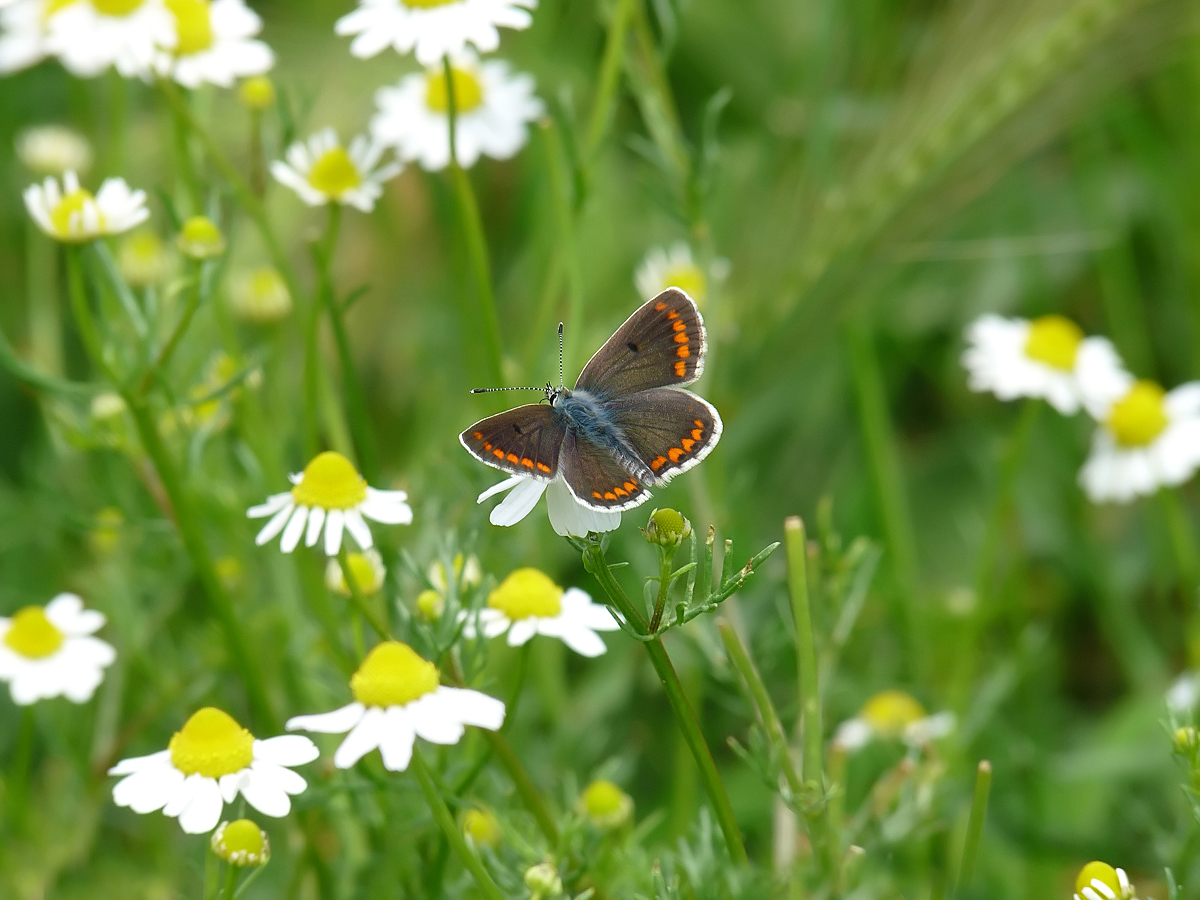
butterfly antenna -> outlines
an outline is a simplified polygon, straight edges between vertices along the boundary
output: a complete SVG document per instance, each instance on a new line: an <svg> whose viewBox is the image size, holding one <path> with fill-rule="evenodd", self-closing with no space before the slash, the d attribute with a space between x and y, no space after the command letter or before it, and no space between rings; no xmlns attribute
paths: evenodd
<svg viewBox="0 0 1200 900"><path fill-rule="evenodd" d="M478 388L471 389L470 393L475 394L510 391L542 391L544 388L536 387L523 387Z"/></svg>
<svg viewBox="0 0 1200 900"><path fill-rule="evenodd" d="M558 333L560 348L560 388L565 388L564 377L564 322L559 322Z"/></svg>

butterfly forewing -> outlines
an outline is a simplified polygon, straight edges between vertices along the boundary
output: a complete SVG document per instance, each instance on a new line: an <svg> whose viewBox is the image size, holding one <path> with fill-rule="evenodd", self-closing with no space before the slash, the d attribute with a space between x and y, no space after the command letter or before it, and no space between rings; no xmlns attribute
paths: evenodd
<svg viewBox="0 0 1200 900"><path fill-rule="evenodd" d="M625 397L614 398L606 404L612 415L613 422L656 477L665 481L690 468L706 456L718 442L722 431L722 422L716 410L705 400L687 391L673 388L656 388Z"/></svg>
<svg viewBox="0 0 1200 900"><path fill-rule="evenodd" d="M701 376L706 348L706 337L702 318L695 304L687 294L676 288L669 288L639 308L595 354L584 368L576 385L576 390L585 390L603 397L623 396L653 388L688 384Z"/></svg>
<svg viewBox="0 0 1200 900"><path fill-rule="evenodd" d="M480 421L460 434L460 441L466 449L482 462L512 474L526 475L545 481L552 480L557 472L566 429L561 419L549 405L532 404L519 407Z"/></svg>
<svg viewBox="0 0 1200 900"><path fill-rule="evenodd" d="M569 431L563 443L562 460L562 475L572 493L579 501L592 508L612 511L632 508L646 501L650 495L640 480L630 475L611 453L577 432Z"/></svg>

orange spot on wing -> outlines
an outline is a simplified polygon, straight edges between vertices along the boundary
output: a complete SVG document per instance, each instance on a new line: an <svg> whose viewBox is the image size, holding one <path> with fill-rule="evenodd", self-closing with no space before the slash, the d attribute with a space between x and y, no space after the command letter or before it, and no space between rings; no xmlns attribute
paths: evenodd
<svg viewBox="0 0 1200 900"><path fill-rule="evenodd" d="M604 492L603 499L610 501L614 501L618 498L615 493L611 491Z"/></svg>
<svg viewBox="0 0 1200 900"><path fill-rule="evenodd" d="M673 330L677 332L681 332L686 331L687 326L684 322L680 321L676 321L673 325Z"/></svg>
<svg viewBox="0 0 1200 900"><path fill-rule="evenodd" d="M650 464L652 470L656 472L667 462L666 458L660 455L653 460Z"/></svg>
<svg viewBox="0 0 1200 900"><path fill-rule="evenodd" d="M500 459L503 459L505 455L503 450L497 449L492 451L494 456Z"/></svg>
<svg viewBox="0 0 1200 900"><path fill-rule="evenodd" d="M603 495L598 492L594 491L593 490L592 495L592 496L597 499L603 499Z"/></svg>
<svg viewBox="0 0 1200 900"><path fill-rule="evenodd" d="M698 428L704 428L704 424L701 420L697 419L696 419L692 421L694 421L694 425Z"/></svg>
<svg viewBox="0 0 1200 900"><path fill-rule="evenodd" d="M519 464L520 458L516 454L510 453L506 456L506 460L514 464Z"/></svg>
<svg viewBox="0 0 1200 900"><path fill-rule="evenodd" d="M675 374L679 377L685 376L686 372L686 362L680 361L674 364L674 368Z"/></svg>
<svg viewBox="0 0 1200 900"><path fill-rule="evenodd" d="M680 448L673 447L668 451L668 455L672 463L678 463L679 459L684 455L684 451Z"/></svg>
<svg viewBox="0 0 1200 900"><path fill-rule="evenodd" d="M478 440L482 440L483 439L483 435L480 431L475 431L473 434L476 439Z"/></svg>
<svg viewBox="0 0 1200 900"><path fill-rule="evenodd" d="M629 492L619 487L618 488L614 488L613 493L618 497L625 497L629 496Z"/></svg>
<svg viewBox="0 0 1200 900"><path fill-rule="evenodd" d="M682 346L677 349L676 353L678 358L685 359L690 357L690 352L688 346Z"/></svg>
<svg viewBox="0 0 1200 900"><path fill-rule="evenodd" d="M623 484L625 490L632 493L637 491L639 486L634 482L628 481Z"/></svg>
<svg viewBox="0 0 1200 900"><path fill-rule="evenodd" d="M682 446L685 451L690 453L696 441L686 438L681 441Z"/></svg>
<svg viewBox="0 0 1200 900"><path fill-rule="evenodd" d="M667 308L665 302L660 301L655 304L654 310L661 312Z"/></svg>
<svg viewBox="0 0 1200 900"><path fill-rule="evenodd" d="M696 442L702 440L703 436L703 431L700 427L691 431L692 437Z"/></svg>
<svg viewBox="0 0 1200 900"><path fill-rule="evenodd" d="M521 466L531 469L535 468L533 460L526 458L521 458Z"/></svg>
<svg viewBox="0 0 1200 900"><path fill-rule="evenodd" d="M492 448L492 443L488 442L485 441L483 445L484 450L489 452Z"/></svg>
<svg viewBox="0 0 1200 900"><path fill-rule="evenodd" d="M547 474L551 473L551 468L547 465L539 461L536 465L537 469Z"/></svg>
<svg viewBox="0 0 1200 900"><path fill-rule="evenodd" d="M688 344L688 337L686 333L679 333L674 336L674 342L681 344Z"/></svg>
<svg viewBox="0 0 1200 900"><path fill-rule="evenodd" d="M671 310L667 315L668 319L673 320L679 318L679 313L675 310Z"/></svg>

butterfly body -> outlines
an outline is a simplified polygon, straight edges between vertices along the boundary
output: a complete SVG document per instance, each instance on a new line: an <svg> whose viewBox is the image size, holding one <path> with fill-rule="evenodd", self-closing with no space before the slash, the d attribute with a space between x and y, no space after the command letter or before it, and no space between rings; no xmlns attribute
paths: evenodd
<svg viewBox="0 0 1200 900"><path fill-rule="evenodd" d="M484 419L462 432L459 442L480 461L509 473L544 481L563 480L577 501L593 509L613 511L636 507L650 498L646 487L664 483L702 460L718 442L723 427L719 414L707 401L681 388L700 377L706 350L706 336L699 311L685 292L671 288L641 306L586 364L574 388L546 386L546 404L530 404Z"/></svg>

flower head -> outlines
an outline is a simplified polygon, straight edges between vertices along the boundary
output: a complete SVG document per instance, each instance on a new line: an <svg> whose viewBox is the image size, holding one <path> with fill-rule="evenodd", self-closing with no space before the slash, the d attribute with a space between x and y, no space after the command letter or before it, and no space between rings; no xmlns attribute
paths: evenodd
<svg viewBox="0 0 1200 900"><path fill-rule="evenodd" d="M533 892L531 900L540 900L560 896L563 892L563 885L558 871L554 865L548 862L542 862L527 869L524 876L525 885Z"/></svg>
<svg viewBox="0 0 1200 900"><path fill-rule="evenodd" d="M103 670L116 659L113 647L92 635L104 625L105 618L100 612L84 609L82 600L74 594L60 594L44 607L32 606L23 608L10 618L0 617L0 681L7 681L13 701L19 705L29 705L39 700L63 696L75 703L88 702L103 678Z"/></svg>
<svg viewBox="0 0 1200 900"><path fill-rule="evenodd" d="M1083 408L1093 411L1120 395L1130 381L1111 342L1101 337L1086 337L1076 324L1062 316L1050 315L1033 320L1007 319L994 315L984 315L967 329L968 346L962 357L971 390L992 392L1002 400L1030 397L1045 399L1061 413L1072 414Z"/></svg>
<svg viewBox="0 0 1200 900"><path fill-rule="evenodd" d="M689 539L693 531L690 522L676 510L666 508L664 509L655 509L651 514L647 527L643 532L648 542L667 548L678 548L684 540Z"/></svg>
<svg viewBox="0 0 1200 900"><path fill-rule="evenodd" d="M277 101L277 93L274 85L270 78L264 75L258 75L246 79L239 88L238 95L242 104L251 110L259 113L264 112L274 106Z"/></svg>
<svg viewBox="0 0 1200 900"><path fill-rule="evenodd" d="M95 77L112 66L126 78L146 76L151 72L156 58L164 48L173 48L177 42L175 20L164 0L60 0L47 19L46 48L73 74L79 77Z"/></svg>
<svg viewBox="0 0 1200 900"><path fill-rule="evenodd" d="M290 314L292 307L292 298L286 283L279 271L271 267L262 267L246 273L235 280L230 293L232 310L242 320L255 324L264 325L278 322Z"/></svg>
<svg viewBox="0 0 1200 900"><path fill-rule="evenodd" d="M260 546L272 540L282 531L281 549L286 553L293 552L304 534L306 546L315 546L324 529L326 554L334 557L341 549L343 530L348 530L363 551L374 546L371 533L363 517L385 524L411 524L413 512L406 502L407 494L403 491L384 491L371 488L348 460L339 453L327 451L314 458L302 473L290 476L294 486L290 491L271 496L265 503L251 508L247 514L249 518L271 517L255 539Z"/></svg>
<svg viewBox="0 0 1200 900"><path fill-rule="evenodd" d="M117 255L117 263L119 271L128 284L135 287L146 287L159 284L169 275L172 267L172 260L166 244L152 228L139 228L128 235L121 241Z"/></svg>
<svg viewBox="0 0 1200 900"><path fill-rule="evenodd" d="M307 204L314 207L334 202L352 206L364 212L370 212L383 192L382 184L402 171L402 165L396 161L376 169L384 151L384 146L365 136L356 136L347 149L342 146L335 131L330 128L317 133L304 142L297 142L287 149L286 160L271 163L271 171L276 180L292 189Z"/></svg>
<svg viewBox="0 0 1200 900"><path fill-rule="evenodd" d="M229 864L238 867L256 867L265 865L270 860L270 846L268 836L256 823L247 819L242 819L232 822L223 822L212 835L210 842L213 852Z"/></svg>
<svg viewBox="0 0 1200 900"><path fill-rule="evenodd" d="M462 819L462 828L464 835L470 838L476 845L494 847L498 846L502 839L502 831L499 822L494 814L488 810L476 808L472 808L465 812Z"/></svg>
<svg viewBox="0 0 1200 900"><path fill-rule="evenodd" d="M621 511L596 510L579 502L561 478L548 482L528 476L512 476L478 495L477 504L501 493L510 492L490 513L489 520L495 526L509 526L517 524L530 513L544 494L550 522L555 532L563 536L585 537L590 533L602 533L615 530L621 523Z"/></svg>
<svg viewBox="0 0 1200 900"><path fill-rule="evenodd" d="M463 588L469 589L480 586L482 580L482 571L478 557L473 554L466 558L461 552L454 555L453 562L454 576L455 582ZM445 567L441 560L434 560L430 565L427 574L430 582L437 591L444 594L448 588Z"/></svg>
<svg viewBox="0 0 1200 900"><path fill-rule="evenodd" d="M846 751L853 751L862 747L874 737L893 739L899 738L911 746L922 746L948 734L955 725L955 716L947 711L930 716L917 700L904 691L891 689L877 693L867 700L856 717L841 723L834 737L835 745Z"/></svg>
<svg viewBox="0 0 1200 900"><path fill-rule="evenodd" d="M1167 392L1151 381L1135 381L1122 394L1098 412L1100 424L1093 439L1090 454L1080 474L1081 483L1091 500L1127 502L1140 495L1150 495L1162 487L1183 484L1200 466L1200 382L1192 382Z"/></svg>
<svg viewBox="0 0 1200 900"><path fill-rule="evenodd" d="M329 713L294 717L285 725L288 729L330 734L349 733L333 757L337 768L350 768L373 749L380 749L385 768L394 771L404 771L410 763L415 737L446 745L458 743L468 724L494 731L503 723L505 708L502 702L474 690L441 686L439 673L435 665L421 657L407 645L396 641L387 641L376 646L351 678L350 687L355 702Z"/></svg>
<svg viewBox="0 0 1200 900"><path fill-rule="evenodd" d="M606 607L593 603L589 595L575 587L565 591L538 569L522 568L513 572L489 595L486 606L475 617L466 612L468 637L480 632L488 639L507 633L509 646L522 646L536 634L558 638L581 655L595 657L607 652L605 644L596 632L617 630L620 626Z"/></svg>
<svg viewBox="0 0 1200 900"><path fill-rule="evenodd" d="M46 125L23 130L16 139L16 152L23 165L38 176L62 176L66 171L85 172L92 166L92 147L85 137L73 129L58 125ZM2 59L3 39L0 39L0 59ZM4 67L0 63L0 72Z"/></svg>
<svg viewBox="0 0 1200 900"><path fill-rule="evenodd" d="M455 105L455 130L457 162L465 168L474 165L481 155L503 160L514 156L528 140L528 123L542 116L545 107L534 94L534 80L528 75L511 73L507 62L492 60L481 63L468 53L454 59L449 83L441 66L403 77L396 86L382 88L376 93L377 113L370 122L371 133L380 144L394 146L402 160L416 160L426 170L440 170L450 164L449 105L451 88Z"/></svg>
<svg viewBox="0 0 1200 900"><path fill-rule="evenodd" d="M363 552L352 552L347 555L348 563L356 584L364 596L372 596L382 589L386 573L382 558L376 549L369 549ZM331 558L327 563L325 580L328 588L340 596L349 598L352 594L339 561Z"/></svg>
<svg viewBox="0 0 1200 900"><path fill-rule="evenodd" d="M675 287L682 290L695 300L696 304L703 309L711 283L723 281L728 275L729 267L728 259L715 259L707 271L694 261L691 249L687 243L680 241L665 250L659 247L650 249L636 271L635 282L638 291L645 300L652 299L668 288Z"/></svg>
<svg viewBox="0 0 1200 900"><path fill-rule="evenodd" d="M204 216L193 216L184 223L175 241L180 251L192 260L201 261L221 255L224 251L226 246L224 235L212 220Z"/></svg>
<svg viewBox="0 0 1200 900"><path fill-rule="evenodd" d="M0 73L10 73L35 65L51 53L47 45L49 18L67 3L75 0L12 0L6 3L0 3ZM59 175L68 168L77 168L72 166L65 166L61 169L43 172L35 169L38 173ZM81 170L87 167L81 166L76 169Z"/></svg>
<svg viewBox="0 0 1200 900"><path fill-rule="evenodd" d="M155 56L154 67L159 75L169 77L188 88L197 88L206 83L229 88L238 78L260 75L272 68L275 56L266 44L253 38L261 31L262 20L240 0L162 0L172 17L175 40Z"/></svg>
<svg viewBox="0 0 1200 900"><path fill-rule="evenodd" d="M1134 896L1135 892L1124 871L1099 861L1092 861L1085 865L1078 874L1075 885L1074 900L1128 900Z"/></svg>
<svg viewBox="0 0 1200 900"><path fill-rule="evenodd" d="M185 833L200 834L212 831L218 824L224 803L232 803L239 793L261 814L276 818L288 815L291 807L290 797L306 790L306 781L288 768L311 762L319 756L316 746L307 738L290 734L259 741L225 712L208 706L196 712L172 738L167 749L151 755L121 760L108 774L123 777L112 790L115 804L143 814L161 809L168 817L177 817Z"/></svg>
<svg viewBox="0 0 1200 900"><path fill-rule="evenodd" d="M56 240L75 243L89 241L103 236L126 232L150 218L145 194L142 190L132 191L122 178L106 179L95 196L81 187L76 175L72 170L63 174L61 188L58 179L49 176L43 183L30 185L23 194L27 209L41 230Z"/></svg>
<svg viewBox="0 0 1200 900"><path fill-rule="evenodd" d="M618 828L628 822L633 812L633 799L610 780L599 779L590 783L581 794L579 801L580 811L592 822L600 828L609 829Z"/></svg>
<svg viewBox="0 0 1200 900"><path fill-rule="evenodd" d="M528 10L535 8L537 0L361 0L358 9L338 20L334 29L338 35L356 35L350 47L353 55L363 58L373 57L391 45L399 53L415 52L418 62L427 66L435 65L446 55L461 54L469 43L482 52L493 52L499 45L498 27L525 29L533 20Z"/></svg>

